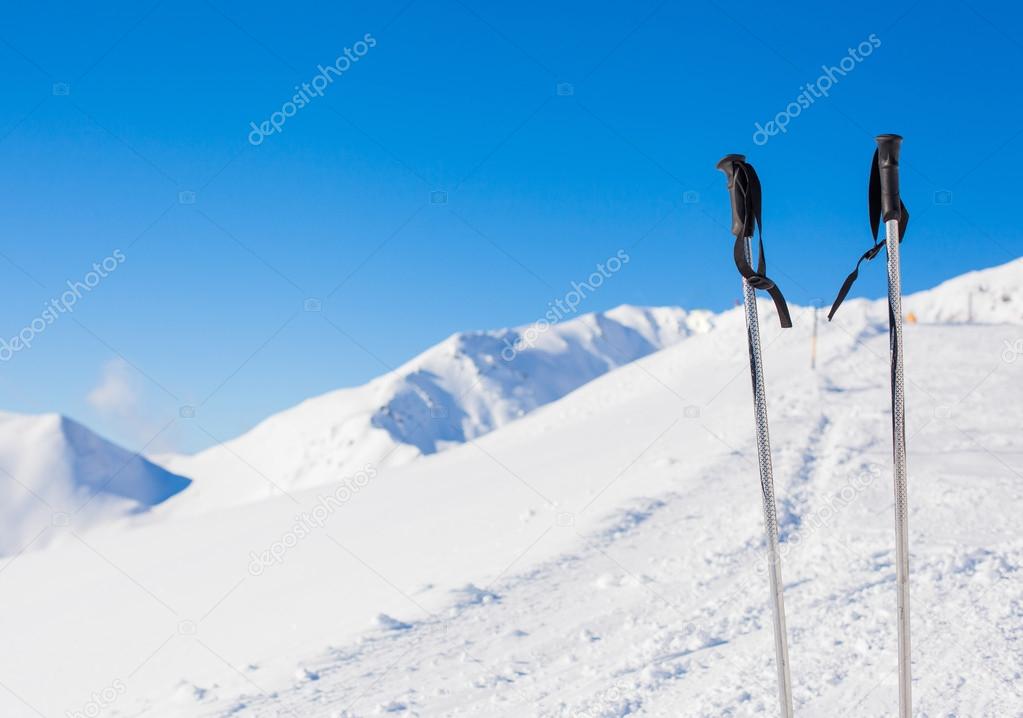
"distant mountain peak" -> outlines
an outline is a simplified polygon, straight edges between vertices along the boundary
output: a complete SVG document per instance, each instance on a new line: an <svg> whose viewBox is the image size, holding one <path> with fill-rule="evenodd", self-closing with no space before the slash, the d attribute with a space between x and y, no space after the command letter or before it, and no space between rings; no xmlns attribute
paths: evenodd
<svg viewBox="0 0 1023 718"><path fill-rule="evenodd" d="M0 537L0 555L20 551L34 537L38 537L37 545L45 545L53 538L51 528L59 527L65 522L78 528L141 512L159 504L188 487L192 480L172 473L140 456L105 440L78 422L58 414L27 415L0 411L0 503L3 507L2 519L6 526Z"/></svg>

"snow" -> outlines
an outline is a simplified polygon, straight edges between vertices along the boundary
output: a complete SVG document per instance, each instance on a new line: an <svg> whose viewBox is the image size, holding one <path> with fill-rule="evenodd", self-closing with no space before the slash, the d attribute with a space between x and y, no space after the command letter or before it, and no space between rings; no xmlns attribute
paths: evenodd
<svg viewBox="0 0 1023 718"><path fill-rule="evenodd" d="M142 513L182 491L191 483L189 479L171 473L128 451L109 443L80 424L56 414L32 416L0 412L0 477L7 479L0 482L0 555L9 555L29 546L42 549L55 538L53 527L80 530Z"/></svg>
<svg viewBox="0 0 1023 718"><path fill-rule="evenodd" d="M702 327L656 334L666 323L633 323L637 347L667 344L630 361L600 343L596 317L582 321L569 337L547 332L523 388L542 375L541 392L504 413L482 393L455 404L473 419L455 422L466 434L428 452L372 427L373 391L390 401L415 385L406 378L429 366L436 397L460 397L462 373L488 352L462 349L490 339L453 338L368 387L320 397L270 420L281 451L319 419L339 427L331 406L351 408L352 439L371 443L365 454L330 459L329 431L306 436L324 441L296 456L245 455L288 491L267 497L218 495L200 512L171 510L201 486L184 490L147 521L114 521L48 547L11 556L0 564L1 716L75 715L108 686L124 686L102 708L107 716L499 716L566 718L777 716L774 664L745 337L739 310L701 317ZM1023 263L1013 262L905 299L919 321L906 327L915 699L919 716L1020 716L1023 618L1019 579L1023 551L1023 455L1018 428L1023 418L1023 320L1018 316ZM795 329L782 331L767 301L761 309L797 715L871 718L896 714L896 655L887 320L886 303L856 300L819 328L818 370L808 368L812 310L794 307ZM373 461L373 452L396 444L410 452L405 462ZM338 482L337 466L362 469L362 461L377 467L356 482ZM995 301L974 300L972 318L957 314L982 285ZM225 476L194 479L232 485L239 469L225 460ZM498 376L501 398L524 395L510 378ZM580 367L600 367L605 368L562 392ZM6 457L15 453L14 432L3 432ZM608 314L621 319L650 311L625 308Z"/></svg>

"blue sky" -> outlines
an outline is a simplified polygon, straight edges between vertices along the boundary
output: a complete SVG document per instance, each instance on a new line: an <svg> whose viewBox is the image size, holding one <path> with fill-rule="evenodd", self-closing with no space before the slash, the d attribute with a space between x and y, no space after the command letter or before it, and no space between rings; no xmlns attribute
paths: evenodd
<svg viewBox="0 0 1023 718"><path fill-rule="evenodd" d="M17 412L63 411L134 449L193 450L240 433L271 413L330 389L364 382L458 330L527 324L620 248L629 251L630 264L579 307L586 312L625 303L726 309L740 294L727 233L727 197L715 163L725 152L745 152L761 174L770 268L792 302L829 300L868 242L865 189L874 133L903 133L903 196L914 215L903 253L904 288L916 291L967 270L1002 263L1023 253L1016 211L1023 124L1018 84L1023 46L1019 9L1002 3L626 3L489 3L436 0L323 4L180 1L20 5L7 11L0 33L0 279L0 335L9 339L42 315L47 304L118 249L124 259L0 367L0 407ZM872 34L878 46L762 147L752 140L756 122L767 123ZM375 42L336 78L256 147L248 134L369 32ZM853 293L880 297L885 273L872 265Z"/></svg>

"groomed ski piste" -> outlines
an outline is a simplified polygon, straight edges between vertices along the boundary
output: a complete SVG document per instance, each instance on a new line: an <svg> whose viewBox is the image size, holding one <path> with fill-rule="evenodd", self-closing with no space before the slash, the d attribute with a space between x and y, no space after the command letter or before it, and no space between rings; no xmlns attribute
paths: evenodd
<svg viewBox="0 0 1023 718"><path fill-rule="evenodd" d="M570 718L773 716L779 711L742 309L702 317L699 328L593 372L575 389L513 408L488 426L455 432L427 423L428 436L457 437L432 452L379 434L382 450L409 453L397 464L370 452L356 462L309 449L315 472L264 470L241 438L211 463L222 475L184 471L191 459L160 457L170 474L147 462L134 468L149 483L144 500L79 526L73 509L37 532L0 563L0 716L206 716L210 717L523 716ZM1023 259L904 298L906 364L915 708L919 716L1023 717L1023 511ZM831 325L820 316L817 370L809 369L813 309L793 306L794 329L782 331L769 301L760 302L796 715L868 718L895 715L897 694L887 307L884 301L849 300ZM45 436L68 426L56 420L37 428L32 446L2 436L4 470L38 468L32 452L68 451L24 487L41 495L89 495L73 472L76 446L107 450L94 441L55 442ZM488 395L495 406L528 389L532 377L523 371L520 385L505 380ZM450 422L464 390L427 421ZM179 493L152 507L164 481ZM330 461L346 469L330 480ZM256 485L235 491L244 475Z"/></svg>

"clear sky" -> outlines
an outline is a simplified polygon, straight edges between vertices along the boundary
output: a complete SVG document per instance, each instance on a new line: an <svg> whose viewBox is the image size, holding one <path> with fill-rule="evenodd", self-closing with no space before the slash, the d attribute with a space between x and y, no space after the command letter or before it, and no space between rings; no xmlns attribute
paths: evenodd
<svg viewBox="0 0 1023 718"><path fill-rule="evenodd" d="M874 133L903 133L903 196L914 216L903 251L904 289L915 291L970 269L1002 263L1023 253L1018 213L1023 124L1019 86L1023 39L1019 7L1003 2L724 3L720 2L494 2L427 0L336 3L138 0L120 3L18 3L6 9L0 32L0 334L6 342L30 327L31 346L0 354L0 408L22 412L61 411L136 450L194 450L240 433L269 414L323 391L364 382L455 332L532 322L600 262L625 248L630 263L579 307L584 312L626 303L726 309L740 296L727 232L728 198L714 163L727 152L745 152L761 175L770 270L793 303L829 300L868 243L865 189ZM870 265L853 294L882 296L885 271ZM69 311L55 306L70 283L81 282ZM785 133L753 136L781 113Z"/></svg>

